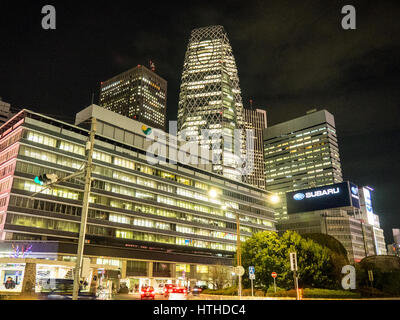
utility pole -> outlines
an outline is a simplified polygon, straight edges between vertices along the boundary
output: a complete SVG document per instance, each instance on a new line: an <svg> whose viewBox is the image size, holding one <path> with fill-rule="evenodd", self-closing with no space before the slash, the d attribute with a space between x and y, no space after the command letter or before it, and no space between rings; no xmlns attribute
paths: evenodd
<svg viewBox="0 0 400 320"><path fill-rule="evenodd" d="M241 266L241 249L240 230L240 223L239 214L240 213L236 212L236 216L237 234L237 267ZM238 294L240 298L242 294L242 285L241 280L241 276L239 273L238 278Z"/></svg>
<svg viewBox="0 0 400 320"><path fill-rule="evenodd" d="M96 119L92 117L91 128L89 139L86 145L87 157L86 171L85 184L82 209L80 229L78 245L77 255L74 278L73 295L72 299L77 301L80 282L80 277L83 257L85 238L87 220L89 201L91 186L92 160L94 145L95 136L96 130Z"/></svg>
<svg viewBox="0 0 400 320"><path fill-rule="evenodd" d="M299 300L299 294L298 281L298 277L297 270L298 272L297 261L297 256L296 252L291 252L290 255L290 259L291 269L293 272L294 282L296 293L296 300Z"/></svg>

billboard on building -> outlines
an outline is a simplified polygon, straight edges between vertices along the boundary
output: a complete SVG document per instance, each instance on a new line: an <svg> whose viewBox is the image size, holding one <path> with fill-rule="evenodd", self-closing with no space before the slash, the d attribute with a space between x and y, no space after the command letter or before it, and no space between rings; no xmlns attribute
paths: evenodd
<svg viewBox="0 0 400 320"><path fill-rule="evenodd" d="M350 182L345 182L329 185L286 193L287 209L288 214L320 210L332 208L352 206L360 208L359 199L358 187Z"/></svg>
<svg viewBox="0 0 400 320"><path fill-rule="evenodd" d="M368 222L370 225L374 225L374 214L372 206L372 202L371 193L369 189L365 187L363 187L363 192L365 207L366 212L367 216Z"/></svg>

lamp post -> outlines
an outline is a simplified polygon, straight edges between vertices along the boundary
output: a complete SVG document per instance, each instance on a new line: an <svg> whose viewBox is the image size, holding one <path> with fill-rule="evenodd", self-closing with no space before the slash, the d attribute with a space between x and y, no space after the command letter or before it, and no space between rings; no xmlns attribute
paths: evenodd
<svg viewBox="0 0 400 320"><path fill-rule="evenodd" d="M236 223L237 243L237 253L236 251L237 259L237 267L241 266L242 265L241 256L241 249L240 230L240 217L239 212L235 210L232 205L228 203L223 207L224 211L228 206L235 214L236 218ZM238 271L238 295L240 299L242 295L242 277Z"/></svg>
<svg viewBox="0 0 400 320"><path fill-rule="evenodd" d="M242 266L241 253L240 227L240 213L229 203L225 203L222 207L223 210L226 210L228 206L234 213L236 217L236 223L237 243L237 247L236 251L237 259L237 267L238 267ZM242 294L242 276L239 271L238 273L238 293L239 299L241 298ZM210 189L209 192L209 196L215 200L218 196L218 192L214 189ZM279 202L279 198L276 194L270 193L273 195L268 199L272 203L277 203Z"/></svg>

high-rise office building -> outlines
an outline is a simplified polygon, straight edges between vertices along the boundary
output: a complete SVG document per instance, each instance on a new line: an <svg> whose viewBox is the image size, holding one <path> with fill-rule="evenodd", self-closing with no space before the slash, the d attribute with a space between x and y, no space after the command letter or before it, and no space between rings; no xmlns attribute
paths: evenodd
<svg viewBox="0 0 400 320"><path fill-rule="evenodd" d="M312 110L304 116L269 127L264 130L264 152L266 183L266 190L275 192L279 194L282 201L276 209L277 220L287 218L287 210L285 200L285 193L291 191L326 185L341 182L342 178L339 151L335 126L334 116L325 110L317 111Z"/></svg>
<svg viewBox="0 0 400 320"><path fill-rule="evenodd" d="M0 99L0 125L1 125L6 122L10 118L11 114L10 109L10 104L3 101L2 100L1 96Z"/></svg>
<svg viewBox="0 0 400 320"><path fill-rule="evenodd" d="M244 152L244 138L242 134L239 143L234 144L234 129L243 129L243 108L237 68L230 44L226 32L222 26L210 26L202 28L194 29L191 33L185 57L181 82L178 113L178 129L179 133L185 132L186 139L194 141L199 141L202 146L213 150L215 159L213 167L213 171L235 180L241 180L240 160ZM214 136L203 137L202 130L206 130Z"/></svg>
<svg viewBox="0 0 400 320"><path fill-rule="evenodd" d="M120 280L132 284L157 286L168 281L178 281L186 271L185 281L190 281L191 285L202 285L210 282L210 269L216 265L224 265L230 269L236 249L236 213L240 213L240 238L244 241L257 231L275 231L274 211L267 204L267 192L241 182L233 181L204 168L201 164L191 165L180 163L149 163L147 156L150 134L142 129L144 123L127 118L93 104L76 115L76 126L29 110L22 110L0 128L0 143L4 147L0 153L0 257L23 257L22 248L30 248L30 256L56 260L63 265L71 264L76 255L84 186L80 178L58 183L50 189L42 190L42 186L35 183L34 178L45 173L55 174L63 178L79 170L85 162L86 156L85 146L88 138L87 124L92 117L96 118L97 126L93 157L93 177L86 232L85 256L91 259L93 274L97 275L97 268L102 268L119 282L116 271L120 271ZM210 197L210 189L219 195L215 198ZM40 260L38 264L43 266L47 260ZM51 268L46 266L46 270L39 270L49 272ZM32 193L43 191L32 197Z"/></svg>
<svg viewBox="0 0 400 320"><path fill-rule="evenodd" d="M100 106L135 120L141 121L148 126L161 129L166 131L166 113L167 91L167 81L152 71L142 65L139 65L131 69L101 83L100 94Z"/></svg>
<svg viewBox="0 0 400 320"><path fill-rule="evenodd" d="M267 116L265 110L258 109L254 110L250 109L244 109L244 124L246 130L252 130L254 143L252 149L246 149L247 158L251 157L253 160L253 170L248 174L243 176L243 181L247 183L258 187L262 189L265 189L264 155L263 136L263 130L267 128Z"/></svg>

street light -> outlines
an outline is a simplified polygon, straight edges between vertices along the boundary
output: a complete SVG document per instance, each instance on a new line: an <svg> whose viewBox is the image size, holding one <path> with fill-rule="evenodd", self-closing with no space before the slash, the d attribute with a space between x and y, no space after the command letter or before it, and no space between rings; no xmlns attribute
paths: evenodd
<svg viewBox="0 0 400 320"><path fill-rule="evenodd" d="M273 194L269 197L269 201L274 204L276 204L280 202L280 198L277 194Z"/></svg>
<svg viewBox="0 0 400 320"><path fill-rule="evenodd" d="M235 214L236 218L237 234L237 267L241 266L242 265L241 254L241 250L240 229L240 213L229 203L224 203L226 204L221 207L223 211L224 210L225 210L229 207ZM276 194L270 193L273 195L269 196L268 201L275 204L279 202L280 200L279 196ZM242 292L242 288L241 277L240 273L238 273L238 294L239 298L241 298ZM216 189L211 189L210 188L209 193L210 198L215 199L218 197L218 193Z"/></svg>
<svg viewBox="0 0 400 320"><path fill-rule="evenodd" d="M209 192L209 196L214 199L216 199L218 195L218 194L217 190L213 189L210 189Z"/></svg>

